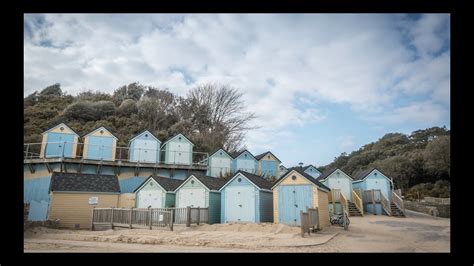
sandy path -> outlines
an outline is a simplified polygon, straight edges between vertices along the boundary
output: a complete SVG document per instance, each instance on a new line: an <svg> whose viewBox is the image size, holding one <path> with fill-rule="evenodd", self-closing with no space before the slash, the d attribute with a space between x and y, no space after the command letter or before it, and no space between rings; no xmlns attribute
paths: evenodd
<svg viewBox="0 0 474 266"><path fill-rule="evenodd" d="M205 225L189 228L176 226L174 233L166 230L126 229L99 231L89 231L59 230L44 228L36 228L25 233L24 252L180 252L450 252L450 220L443 218L435 218L409 211L407 218L367 215L363 217L351 217L351 223L348 231L344 231L341 227L333 226L309 237L301 238L299 228L273 224L227 224Z"/></svg>

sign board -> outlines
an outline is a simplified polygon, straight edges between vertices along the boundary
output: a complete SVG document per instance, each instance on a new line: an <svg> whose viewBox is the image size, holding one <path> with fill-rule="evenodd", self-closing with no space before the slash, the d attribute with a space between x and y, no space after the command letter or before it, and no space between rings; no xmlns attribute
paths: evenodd
<svg viewBox="0 0 474 266"><path fill-rule="evenodd" d="M91 205L97 205L98 203L98 197L90 197L88 202L90 206Z"/></svg>

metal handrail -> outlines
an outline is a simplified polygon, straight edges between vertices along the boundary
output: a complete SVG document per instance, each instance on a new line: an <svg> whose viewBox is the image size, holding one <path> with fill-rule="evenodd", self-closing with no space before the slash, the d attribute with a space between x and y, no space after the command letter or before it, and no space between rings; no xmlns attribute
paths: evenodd
<svg viewBox="0 0 474 266"><path fill-rule="evenodd" d="M76 145L75 150L75 154L66 155L67 158L85 159L92 160L109 160L122 162L126 162L150 164L179 164L188 165L207 166L209 154L206 152L192 152L171 150L159 149L137 148L133 148L120 146L100 145L87 143L71 142L66 141L64 142L24 143L24 159L36 159L48 157L51 158L64 158L65 156L64 151L67 144ZM45 154L47 147L52 144L63 144L62 149L55 154L48 156L41 154L41 149ZM84 156L84 147L100 147L100 153L97 158L93 157ZM161 158L158 160L149 160L140 158L141 154L141 151L150 152L155 152ZM112 149L112 159L101 152L105 150L109 153ZM138 150L137 158L132 158L131 153ZM180 161L178 158L190 156L189 160ZM167 153L172 158L166 158L160 155ZM32 152L33 148L39 151L37 152ZM115 150L115 157L113 155Z"/></svg>

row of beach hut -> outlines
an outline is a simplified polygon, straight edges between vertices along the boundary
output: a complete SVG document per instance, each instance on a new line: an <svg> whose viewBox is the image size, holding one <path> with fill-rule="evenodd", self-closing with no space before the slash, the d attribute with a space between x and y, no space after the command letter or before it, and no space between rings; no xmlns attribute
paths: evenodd
<svg viewBox="0 0 474 266"><path fill-rule="evenodd" d="M151 163L160 163L160 155L162 150L164 155L163 162L166 164L189 165L193 165L193 151L194 143L184 135L180 133L169 139L163 143L150 132L146 130L131 139L128 144L128 161L132 162ZM221 147L210 154L209 157L203 159L200 163L207 164L208 169L206 174L209 176L218 177L227 176L240 170L247 172L265 176L279 177L279 166L281 162L274 154L269 151L255 156L247 150L245 150L235 153L229 153ZM79 135L64 123L58 125L44 132L41 145L40 158L54 158L58 157L71 158L76 158L78 146ZM100 127L83 136L82 159L95 160L115 161L117 157L117 138L108 130L104 127Z"/></svg>
<svg viewBox="0 0 474 266"><path fill-rule="evenodd" d="M270 182L267 178L240 170L229 178L217 178L195 173L190 175L184 180L179 180L153 175L146 179L134 192L134 199L132 207L143 208L172 208L199 207L208 209L208 223L250 222L254 223L271 222L292 225L300 225L300 212L305 211L309 208L318 208L320 229L328 226L330 213L338 212L333 207L334 191L340 191L340 195L348 195L345 186L354 187L360 187L364 191L375 188L388 192L382 184L389 179L376 169L364 172L365 176L355 181L340 170L336 169L328 174L326 172L315 178L307 173L300 167L290 168L289 170L274 182ZM71 224L80 224L80 228L89 226L91 205L87 205L87 198L96 197L96 207L103 207L120 206L121 196L117 179L114 175L102 176L87 174L61 173L54 172L51 187L50 219L62 219ZM348 202L353 199L347 196Z"/></svg>

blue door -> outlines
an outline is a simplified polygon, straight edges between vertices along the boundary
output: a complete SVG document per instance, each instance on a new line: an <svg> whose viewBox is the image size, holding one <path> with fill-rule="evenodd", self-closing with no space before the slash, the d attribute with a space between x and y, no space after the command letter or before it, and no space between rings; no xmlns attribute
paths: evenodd
<svg viewBox="0 0 474 266"><path fill-rule="evenodd" d="M227 187L225 190L225 208L224 222L256 222L255 211L255 189L251 186L234 186L232 187Z"/></svg>
<svg viewBox="0 0 474 266"><path fill-rule="evenodd" d="M87 157L86 159L102 160L112 160L113 143L113 139L109 137L91 136L89 136L88 139L88 145L87 143L88 148Z"/></svg>
<svg viewBox="0 0 474 266"><path fill-rule="evenodd" d="M64 150L64 157L72 158L72 154L74 142L74 134L56 133L50 132L52 133L48 133L47 142L45 152L45 158L59 157L63 157L63 148Z"/></svg>
<svg viewBox="0 0 474 266"><path fill-rule="evenodd" d="M313 206L312 199L312 189L311 185L303 185L287 186L283 185L278 188L279 198L279 222L284 224L293 225L300 225L300 211L305 211L309 208Z"/></svg>

